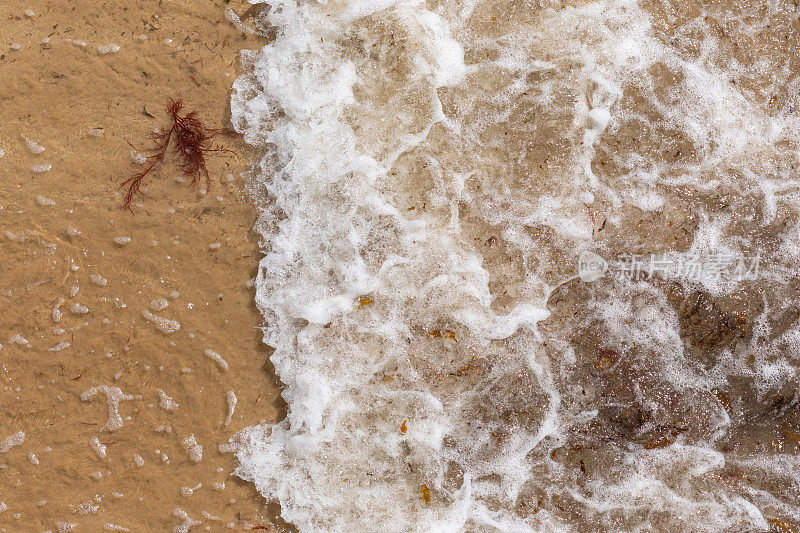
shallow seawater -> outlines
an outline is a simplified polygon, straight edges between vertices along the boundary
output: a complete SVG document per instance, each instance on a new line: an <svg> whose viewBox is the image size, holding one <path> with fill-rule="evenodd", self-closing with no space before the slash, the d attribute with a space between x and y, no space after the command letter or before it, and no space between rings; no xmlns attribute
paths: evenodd
<svg viewBox="0 0 800 533"><path fill-rule="evenodd" d="M266 500L279 502L283 519L307 531L797 531L800 523L800 396L798 392L798 318L800 83L800 12L794 3L662 0L528 1L505 0L376 2L274 0L262 7L261 29L275 40L244 58L249 70L236 81L232 102L234 124L259 151L257 190L269 201L258 226L269 245L257 279L257 302L266 319L265 342L276 349L271 359L284 386L289 415L281 423L247 428L235 443L241 477L254 483Z"/></svg>

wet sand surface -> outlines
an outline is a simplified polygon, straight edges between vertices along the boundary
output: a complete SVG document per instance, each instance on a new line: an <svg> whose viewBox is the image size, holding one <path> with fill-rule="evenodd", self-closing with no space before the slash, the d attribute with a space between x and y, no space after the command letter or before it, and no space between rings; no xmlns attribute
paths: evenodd
<svg viewBox="0 0 800 533"><path fill-rule="evenodd" d="M431 229L430 242L405 249L401 231L365 208L351 222L364 232L358 249L339 233L367 189L354 177L328 176L337 187L314 189L301 174L283 202L312 197L325 209L296 209L302 231L286 235L304 254L284 280L278 267L261 280L261 309L293 311L340 290L339 281L316 276L329 259L364 255L374 273L399 249L418 262L396 270L387 286L354 300L348 319L309 325L301 320L271 327L289 340L308 332L302 351L282 343L285 376L293 388L299 420L331 384L351 395L339 419L350 425L316 450L286 445L306 430L251 428L242 469L268 496L284 498L284 516L345 531L433 523L458 499L467 471L482 472L472 508L498 512L538 530L798 531L798 486L793 471L800 448L800 417L796 355L798 309L796 169L796 87L800 22L796 7L673 0L607 3L577 13L587 2L494 2L480 2L454 35L471 71L457 83L438 86L420 65L416 45L437 47L397 13L379 13L337 27L313 20L322 55L294 53L290 39L278 44L273 71L304 89L282 95L290 107L336 88L320 77L340 61L352 61L360 77L350 99L328 101L323 117L343 119L320 131L315 116L258 116L251 129L335 132L328 138L353 138L353 154L311 138L293 155L315 162L387 161L400 145L431 127L412 149L405 148L373 192ZM167 99L180 98L214 129L230 123L230 86L239 71L237 53L268 42L247 30L257 14L242 0L110 1L0 5L0 370L0 531L156 531L285 529L254 486L231 476L235 458L217 448L243 428L282 419L286 409L264 344L252 286L262 237L251 230L258 214L248 193L248 151L238 138L218 138L218 146L236 154L209 154L210 185L190 185L170 158L126 212L120 184L137 170L136 153L147 153L149 134L167 124ZM715 252L718 233L739 255L761 257L770 277L740 282L734 290L668 278L633 284L609 277L589 285L573 278L581 245L611 259L627 254ZM454 312L475 302L476 308L493 320L527 304L550 313L537 327L496 334ZM380 400L420 389L453 411L443 453L424 438L438 410ZM396 353L376 372L374 354L388 348L382 333L365 335L363 329L401 315L408 326ZM418 295L440 271L460 273L426 299L396 298L393 286ZM536 449L519 448L519 468L497 471L495 457L536 438ZM269 92L263 71L238 96L241 104ZM624 56L646 14L649 34L642 49ZM456 21L461 5L431 0L425 5ZM492 58L509 49L525 61L494 66ZM473 276L456 257L475 257L486 271ZM404 438L401 459L377 452ZM264 157L262 186L278 169ZM226 17L227 7L242 15L243 25ZM263 215L266 235L278 215ZM334 18L340 3L316 14ZM639 68L635 55L656 58ZM514 495L500 481L521 484Z"/></svg>
<svg viewBox="0 0 800 533"><path fill-rule="evenodd" d="M260 335L261 316L253 303L252 283L259 255L258 237L251 229L257 215L245 185L248 156L238 138L220 138L216 144L235 153L209 155L210 184L189 185L171 161L144 183L149 198L135 198L132 213L123 209L121 184L137 168L130 145L146 155L151 131L168 124L165 106L169 98L182 98L211 128L225 127L229 119L229 90L238 70L238 50L262 46L263 40L226 19L226 7L246 14L248 3L196 0L126 2L111 1L32 2L0 4L0 195L0 512L0 531L28 531L171 530L265 529L276 516L251 485L231 476L235 459L217 448L241 428L280 417L279 391Z"/></svg>

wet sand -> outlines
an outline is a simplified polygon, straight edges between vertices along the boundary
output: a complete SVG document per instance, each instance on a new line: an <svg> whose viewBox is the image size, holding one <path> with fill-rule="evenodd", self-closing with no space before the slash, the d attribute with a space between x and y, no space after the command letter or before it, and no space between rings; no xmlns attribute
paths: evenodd
<svg viewBox="0 0 800 533"><path fill-rule="evenodd" d="M118 1L33 1L0 5L0 150L0 345L0 441L23 432L25 441L13 447L13 437L0 450L0 531L67 531L97 531L103 529L170 530L184 522L183 513L198 523L192 530L269 527L275 515L251 485L232 477L234 458L217 447L245 426L280 417L279 390L267 358L251 284L259 257L258 236L251 230L257 213L246 190L247 153L239 138L220 139L217 145L237 155L212 154L209 158L210 189L179 182L180 171L170 163L144 184L150 198L136 198L132 213L123 209L121 184L136 168L129 143L146 154L149 132L166 124L165 104L169 98L180 98L213 128L228 126L230 87L237 73L239 49L261 47L264 39L240 30L225 17L226 6L245 14L247 2L194 0L126 2ZM106 396L117 388L130 398L119 402L119 420L110 415ZM178 322L181 328L169 334L161 330L157 317ZM184 445L192 436L202 448L202 460ZM206 349L221 355L229 369L205 354ZM235 410L227 423L231 394L236 396Z"/></svg>

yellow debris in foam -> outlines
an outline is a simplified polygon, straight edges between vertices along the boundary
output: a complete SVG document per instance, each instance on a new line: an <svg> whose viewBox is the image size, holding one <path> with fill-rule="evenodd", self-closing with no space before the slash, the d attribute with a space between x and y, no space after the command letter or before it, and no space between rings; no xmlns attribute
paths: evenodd
<svg viewBox="0 0 800 533"><path fill-rule="evenodd" d="M455 332L452 330L440 330L436 329L438 330L433 330L428 333L431 337L436 338L444 338L452 340L458 342Z"/></svg>
<svg viewBox="0 0 800 533"><path fill-rule="evenodd" d="M776 530L781 533L800 533L800 529L789 524L779 519L773 518L767 518L767 520L771 525Z"/></svg>

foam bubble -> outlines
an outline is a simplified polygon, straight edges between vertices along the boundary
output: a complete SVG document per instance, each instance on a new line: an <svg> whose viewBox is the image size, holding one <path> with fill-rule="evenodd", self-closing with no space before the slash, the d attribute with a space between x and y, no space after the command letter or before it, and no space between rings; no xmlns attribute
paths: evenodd
<svg viewBox="0 0 800 533"><path fill-rule="evenodd" d="M106 429L109 431L115 431L123 426L123 421L119 411L119 405L121 401L133 400L135 396L124 394L119 387L113 387L106 385L100 385L89 389L80 395L81 401L89 401L98 393L103 393L106 397L108 408L108 420L102 429Z"/></svg>
<svg viewBox="0 0 800 533"><path fill-rule="evenodd" d="M0 453L8 453L11 448L23 444L26 436L24 432L20 431L0 441Z"/></svg>
<svg viewBox="0 0 800 533"><path fill-rule="evenodd" d="M107 44L98 46L98 52L102 55L109 53L115 53L120 50L120 46L114 43Z"/></svg>

